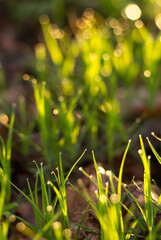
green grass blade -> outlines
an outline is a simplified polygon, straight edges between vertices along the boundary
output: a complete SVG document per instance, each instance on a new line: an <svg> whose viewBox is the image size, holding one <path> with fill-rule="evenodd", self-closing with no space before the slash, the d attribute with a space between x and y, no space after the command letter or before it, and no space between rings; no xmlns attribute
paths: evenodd
<svg viewBox="0 0 161 240"><path fill-rule="evenodd" d="M94 153L94 151L92 151L92 154L95 168L97 179L99 191L99 195L104 195L104 190L102 181L101 174L98 168Z"/></svg>
<svg viewBox="0 0 161 240"><path fill-rule="evenodd" d="M37 206L39 209L39 205L38 200L37 202L34 198L34 196L32 192L30 184L28 179L27 178L27 182L30 195L31 199ZM38 213L37 214L37 209L36 209L33 207L35 217L38 228L41 229L41 219ZM35 193L36 195L36 192Z"/></svg>
<svg viewBox="0 0 161 240"><path fill-rule="evenodd" d="M147 159L144 144L142 138L140 134L139 138L140 138L141 149L138 151L143 163L144 167L144 191L145 199L146 217L146 222L148 226L149 230L149 232L152 232L153 224L153 205L151 191L151 184L150 167L150 160L149 156Z"/></svg>
<svg viewBox="0 0 161 240"><path fill-rule="evenodd" d="M70 175L74 168L77 164L82 158L86 152L87 150L86 148L80 157L79 157L70 170L65 179L65 181L66 183Z"/></svg>
<svg viewBox="0 0 161 240"><path fill-rule="evenodd" d="M45 232L50 228L54 221L55 222L57 220L60 215L60 214L58 211L43 227L37 235L36 233L36 236L32 239L35 240L39 240L40 238L41 237L42 237ZM52 236L49 238L46 239L51 239L51 240L54 238Z"/></svg>
<svg viewBox="0 0 161 240"><path fill-rule="evenodd" d="M123 169L125 161L126 156L129 148L130 146L131 140L129 140L128 144L124 153L121 164L119 172L118 185L118 194L120 197L121 200L121 189L122 181Z"/></svg>
<svg viewBox="0 0 161 240"><path fill-rule="evenodd" d="M0 172L0 174L2 177L7 179L7 182L8 180L10 184L24 196L31 204L37 211L37 212L41 218L43 222L44 221L45 221L44 217L39 209L35 203L36 202L34 202L22 191L15 185L5 177L5 175Z"/></svg>
<svg viewBox="0 0 161 240"><path fill-rule="evenodd" d="M152 151L160 164L161 164L161 158L151 143L148 137L147 136L147 140Z"/></svg>

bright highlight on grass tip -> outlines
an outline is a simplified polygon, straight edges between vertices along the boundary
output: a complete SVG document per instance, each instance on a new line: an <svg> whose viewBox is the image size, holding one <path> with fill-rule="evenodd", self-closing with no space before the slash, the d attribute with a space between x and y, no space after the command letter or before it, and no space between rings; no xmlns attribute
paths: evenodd
<svg viewBox="0 0 161 240"><path fill-rule="evenodd" d="M111 170L107 170L106 173L107 176L113 175L112 174Z"/></svg>
<svg viewBox="0 0 161 240"><path fill-rule="evenodd" d="M161 137L160 139L158 136L156 136L154 132L151 132L151 135L155 137L157 140L161 141Z"/></svg>
<svg viewBox="0 0 161 240"><path fill-rule="evenodd" d="M49 212L51 212L53 208L52 207L50 204L49 206L47 206L46 210Z"/></svg>
<svg viewBox="0 0 161 240"><path fill-rule="evenodd" d="M19 232L23 232L24 231L26 226L25 225L23 222L19 222L18 224L17 222L16 228Z"/></svg>
<svg viewBox="0 0 161 240"><path fill-rule="evenodd" d="M46 81L43 81L42 84L44 87L46 85Z"/></svg>
<svg viewBox="0 0 161 240"><path fill-rule="evenodd" d="M110 197L110 199L111 203L115 204L119 203L120 199L118 194L112 194Z"/></svg>
<svg viewBox="0 0 161 240"><path fill-rule="evenodd" d="M105 174L106 172L104 168L100 166L98 168L98 172L102 174Z"/></svg>
<svg viewBox="0 0 161 240"><path fill-rule="evenodd" d="M144 76L148 78L149 77L151 76L151 71L149 70L145 70L144 72Z"/></svg>
<svg viewBox="0 0 161 240"><path fill-rule="evenodd" d="M16 221L16 216L12 214L11 214L8 219L10 223L12 223Z"/></svg>
<svg viewBox="0 0 161 240"><path fill-rule="evenodd" d="M53 112L54 115L58 115L59 111L58 109L54 109Z"/></svg>
<svg viewBox="0 0 161 240"><path fill-rule="evenodd" d="M37 83L37 79L33 78L32 80L32 84L36 84Z"/></svg>
<svg viewBox="0 0 161 240"><path fill-rule="evenodd" d="M139 154L142 154L142 150L140 148L138 151Z"/></svg>
<svg viewBox="0 0 161 240"><path fill-rule="evenodd" d="M141 16L141 10L138 6L138 5L131 3L132 4L128 4L125 8L125 13L127 17L131 20L136 20L140 18Z"/></svg>
<svg viewBox="0 0 161 240"><path fill-rule="evenodd" d="M72 235L72 231L68 228L66 228L65 230L64 228L63 235L64 237L68 239L70 239Z"/></svg>
<svg viewBox="0 0 161 240"><path fill-rule="evenodd" d="M107 203L107 196L105 195L101 195L99 198L100 202L103 204Z"/></svg>
<svg viewBox="0 0 161 240"><path fill-rule="evenodd" d="M54 230L61 228L61 223L57 221L53 223L52 226Z"/></svg>
<svg viewBox="0 0 161 240"><path fill-rule="evenodd" d="M1 114L0 115L0 123L4 124L5 126L9 121L9 119L7 115L3 113Z"/></svg>
<svg viewBox="0 0 161 240"><path fill-rule="evenodd" d="M123 52L119 49L115 49L114 52L114 56L117 57L121 57L122 53Z"/></svg>
<svg viewBox="0 0 161 240"><path fill-rule="evenodd" d="M29 74L25 73L23 76L23 80L28 81L30 78Z"/></svg>
<svg viewBox="0 0 161 240"><path fill-rule="evenodd" d="M69 229L64 229L63 234L64 237L68 239L70 239L72 235L72 231Z"/></svg>
<svg viewBox="0 0 161 240"><path fill-rule="evenodd" d="M49 180L48 179L47 184L50 185L51 181Z"/></svg>
<svg viewBox="0 0 161 240"><path fill-rule="evenodd" d="M83 168L81 167L79 167L79 171L82 171Z"/></svg>

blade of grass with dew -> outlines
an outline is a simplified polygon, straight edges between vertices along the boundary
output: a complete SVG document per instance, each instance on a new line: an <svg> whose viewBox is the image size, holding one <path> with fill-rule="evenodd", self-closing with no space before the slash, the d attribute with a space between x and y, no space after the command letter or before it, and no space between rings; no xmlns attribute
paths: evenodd
<svg viewBox="0 0 161 240"><path fill-rule="evenodd" d="M50 228L53 223L53 222L57 221L60 215L60 214L61 213L57 212L43 227L39 232L38 235L37 233L33 239L34 240L39 240L40 236L41 238L45 232ZM52 240L54 236L52 234L51 236L49 235L47 239L51 239Z"/></svg>
<svg viewBox="0 0 161 240"><path fill-rule="evenodd" d="M107 219L105 213L105 207L104 209L102 205L102 210L101 212L100 210L101 206L98 207L92 200L91 198L83 193L74 186L69 182L70 185L89 203L93 209L94 212L97 217L98 221L100 222L101 228L101 239L105 239L104 240L108 239L108 235L106 229L107 231ZM103 195L100 195L100 196L103 202L101 203L106 205L103 206L107 205L105 203L105 201L103 201L104 197L101 196L104 196L106 197L106 201L107 203L107 198L106 196L102 194ZM102 212L103 210L104 216L105 217L102 217ZM107 206L106 209L107 211ZM98 196L99 198L99 195Z"/></svg>
<svg viewBox="0 0 161 240"><path fill-rule="evenodd" d="M38 230L38 228L33 224L27 221L23 218L21 217L16 215L16 219L21 221L22 222L26 225L36 233Z"/></svg>
<svg viewBox="0 0 161 240"><path fill-rule="evenodd" d="M45 88L46 83L44 82L40 85L38 84L36 79L35 79L32 81L33 83L34 92L36 104L38 112L38 122L40 130L41 138L43 149L43 153L46 160L50 167L51 167L51 163L49 159L49 151L48 147L49 147L48 143L48 139L50 139L48 132L46 118L47 113L46 112L46 96L45 98L46 90L46 86Z"/></svg>
<svg viewBox="0 0 161 240"><path fill-rule="evenodd" d="M48 205L49 206L48 194L47 193L46 183L44 178L43 167L43 163L40 164L40 169L38 166L36 162L35 163L35 164L38 170L40 177L41 187L42 199L43 211L45 219L45 223L47 220L48 222L49 214L47 210Z"/></svg>
<svg viewBox="0 0 161 240"><path fill-rule="evenodd" d="M62 197L62 195L61 191L59 192L59 190L55 187L51 181L48 181L48 185L49 183L54 190L56 194L55 205L56 206L57 199L58 199L61 207L61 209L63 213L64 218L66 227L68 228L69 226L69 222L67 213L67 209L66 194L66 190L65 185L68 180L69 177L71 173L76 165L82 158L87 150L88 149L85 149L81 156L78 159L74 164L68 173L65 179L64 180L64 176L62 176L63 172L62 162L61 159L61 155L59 155L60 167L60 174L59 172L59 168L58 171L58 178L55 173L56 172L52 172L56 178L58 186L59 186L60 190L61 190L62 190L62 186L61 186L62 184L63 182L63 190L65 194L65 203L64 201L64 197ZM60 180L61 178L61 181ZM55 207L54 208L55 210ZM62 183L61 182L62 181Z"/></svg>
<svg viewBox="0 0 161 240"><path fill-rule="evenodd" d="M27 182L30 195L31 199L37 206L39 209L39 204L37 200L37 199L38 198L34 199L34 196L32 192L30 184L28 179L27 178ZM37 215L37 210L33 207L35 217L38 228L41 229L42 225L41 224L41 219L39 215L38 213ZM37 175L35 186L37 185L37 181L38 177ZM35 192L35 195L37 195L37 192Z"/></svg>
<svg viewBox="0 0 161 240"><path fill-rule="evenodd" d="M86 172L84 170L82 167L79 167L79 171L85 175L83 176L85 176L89 179L98 187L98 184L96 180L93 176L94 175L90 175Z"/></svg>
<svg viewBox="0 0 161 240"><path fill-rule="evenodd" d="M37 212L41 218L43 222L44 220L45 222L45 219L43 215L35 203L36 202L34 202L22 191L14 184L10 181L9 181L5 175L1 172L0 173L0 174L2 177L7 179L7 182L8 180L10 184L18 191L26 198L37 211Z"/></svg>
<svg viewBox="0 0 161 240"><path fill-rule="evenodd" d="M64 225L65 226L67 225L69 228L69 224L67 212L67 204L65 200L65 203L62 195L60 191L55 187L51 181L48 181L48 182L51 186L55 192L60 204L60 208L63 215Z"/></svg>
<svg viewBox="0 0 161 240"><path fill-rule="evenodd" d="M63 240L63 231L61 222L57 221L55 222L54 222L52 226L54 231L55 239L58 240Z"/></svg>
<svg viewBox="0 0 161 240"><path fill-rule="evenodd" d="M131 140L129 140L128 144L124 153L121 164L119 172L118 185L118 194L120 197L121 200L121 191L122 181L123 169L125 161L126 156L129 148L130 146Z"/></svg>
<svg viewBox="0 0 161 240"><path fill-rule="evenodd" d="M151 143L148 137L147 136L147 140L150 147L156 158L161 165L161 158Z"/></svg>
<svg viewBox="0 0 161 240"><path fill-rule="evenodd" d="M128 144L125 150L122 160L119 172L118 185L118 194L120 200L121 198L121 193L122 179L123 169L125 161L126 156L131 142L131 140L129 140ZM121 208L121 204L119 204L118 207L119 224L121 234L120 238L121 237L122 240L123 238L124 228L122 214Z"/></svg>
<svg viewBox="0 0 161 240"><path fill-rule="evenodd" d="M59 187L59 189L61 193L64 207L64 224L65 228L69 228L69 222L68 218L67 205L66 189L64 175L62 163L61 154L59 156L59 161L60 177L61 181Z"/></svg>
<svg viewBox="0 0 161 240"><path fill-rule="evenodd" d="M67 175L65 179L65 184L69 178L69 177L72 172L74 168L77 164L83 157L87 150L88 149L85 149L81 156L76 160L78 161L75 161L75 162L70 170Z"/></svg>
<svg viewBox="0 0 161 240"><path fill-rule="evenodd" d="M151 184L150 167L150 160L149 156L147 159L146 154L143 141L141 135L139 135L141 147L141 150L138 151L143 163L144 169L144 187L145 201L146 217L146 221L150 234L152 234L153 223L153 205L151 191Z"/></svg>
<svg viewBox="0 0 161 240"><path fill-rule="evenodd" d="M94 153L94 151L92 151L92 155L94 163L96 173L98 185L99 193L99 195L104 195L104 190L102 181L101 174L98 168Z"/></svg>
<svg viewBox="0 0 161 240"><path fill-rule="evenodd" d="M57 65L60 65L62 63L63 59L63 57L60 49L57 43L57 41L53 35L52 37L51 30L52 32L52 27L50 23L49 18L47 15L41 15L39 21L40 19L40 23L42 28L43 33L48 49L51 56L52 61Z"/></svg>

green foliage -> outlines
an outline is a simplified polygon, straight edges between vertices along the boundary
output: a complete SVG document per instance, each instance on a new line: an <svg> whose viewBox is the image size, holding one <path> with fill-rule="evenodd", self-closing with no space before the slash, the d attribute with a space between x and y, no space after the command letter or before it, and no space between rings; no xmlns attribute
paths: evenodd
<svg viewBox="0 0 161 240"><path fill-rule="evenodd" d="M35 0L31 1L22 0L21 4L16 0L11 0L9 4L6 0L4 4L8 12L12 13L12 18L23 23L30 17L31 22L40 23L44 40L36 44L33 70L34 76L25 74L24 79L32 85L35 99L36 109L29 117L26 100L22 95L18 101L18 115L14 126L14 113L11 114L10 124L5 126L9 129L6 142L0 137L0 239L7 240L12 209L16 204L11 202L11 184L28 200L33 207L36 222L35 226L21 218L17 217L21 222L18 228L27 236L35 239L71 239L71 234L66 197L66 184L73 169L83 156L85 151L78 160L73 164L76 155L80 153L83 146L96 151L100 158L108 159L108 165L112 166L114 158L127 141L130 130L134 125L127 128L126 116L130 113L123 111L128 105L129 100L138 96L138 88L145 90L144 107L149 110L153 111L156 98L160 85L161 35L154 23L159 27L157 21L159 1L134 1L140 8L143 17L133 20L126 16L125 9L128 1L103 1L91 1L90 5L85 1L62 0L40 1ZM140 136L141 148L139 152L144 168L144 189L145 209L140 205L138 200L126 188L126 193L134 204L135 213L123 204L121 191L123 170L125 159L130 143L129 142L125 151L120 168L117 191L115 190L112 175L109 178L112 192L109 193L108 185L103 186L101 172L97 165L93 151L92 153L97 179L92 179L98 190L96 192L97 204L93 202L93 199L73 186L88 202L87 210L91 206L101 226L101 235L94 233L102 239L132 239L137 239L140 228L143 232L148 231L147 239L159 239L158 233L161 223L155 226L155 215L160 208L161 196L159 196L157 203L153 201L151 193L150 156L147 157L142 137ZM14 142L14 147L21 148L19 151L26 160L29 155L32 146L45 161L45 169L50 170L57 168L57 173L53 172L56 181L50 181L46 184L44 168L36 164L37 172L34 189L32 189L28 179L29 196L15 186L11 180L11 151L13 130L20 141ZM10 108L6 102L6 87L4 71L0 63L0 88L2 92L0 100L1 111L9 114ZM161 158L147 137L149 145L160 164ZM40 210L39 197L39 182L41 187L42 212ZM124 221L122 211L123 208L128 212ZM83 218L78 226L77 238L83 222ZM66 160L62 163L61 155L57 158L60 151ZM51 194L52 188L56 196L52 201ZM32 137L38 134L38 142L34 141ZM64 170L71 169L65 178ZM131 216L132 221L131 225L126 224ZM81 169L84 174L90 178L85 171Z"/></svg>
<svg viewBox="0 0 161 240"><path fill-rule="evenodd" d="M0 230L0 238L4 240L8 239L9 220L8 218L10 214L10 211L18 205L15 203L10 204L11 192L11 185L9 181L11 180L11 157L12 143L12 139L14 120L15 116L14 112L11 114L10 123L8 126L8 135L6 143L5 144L1 136L0 139L1 143L0 148L0 223L1 221Z"/></svg>

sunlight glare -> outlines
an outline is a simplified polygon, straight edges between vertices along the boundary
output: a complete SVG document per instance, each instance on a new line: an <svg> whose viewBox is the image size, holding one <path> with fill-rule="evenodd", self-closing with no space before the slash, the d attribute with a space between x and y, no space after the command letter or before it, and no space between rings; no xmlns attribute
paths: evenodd
<svg viewBox="0 0 161 240"><path fill-rule="evenodd" d="M144 76L148 78L149 76L150 78L151 74L150 70L145 70L144 72Z"/></svg>
<svg viewBox="0 0 161 240"><path fill-rule="evenodd" d="M125 9L125 13L128 18L132 20L136 20L140 18L141 16L141 10L138 6L138 5L131 3L132 4L128 4Z"/></svg>
<svg viewBox="0 0 161 240"><path fill-rule="evenodd" d="M3 113L1 113L0 116L0 123L4 124L4 125L8 123L9 119L7 115Z"/></svg>
<svg viewBox="0 0 161 240"><path fill-rule="evenodd" d="M160 30L161 30L161 13L157 15L155 19L155 23Z"/></svg>

